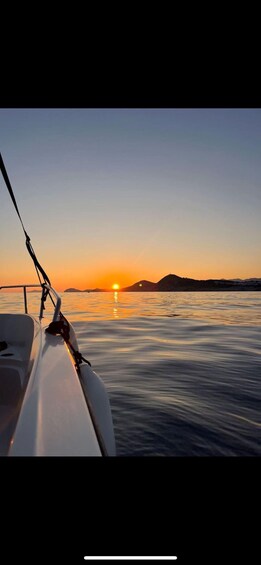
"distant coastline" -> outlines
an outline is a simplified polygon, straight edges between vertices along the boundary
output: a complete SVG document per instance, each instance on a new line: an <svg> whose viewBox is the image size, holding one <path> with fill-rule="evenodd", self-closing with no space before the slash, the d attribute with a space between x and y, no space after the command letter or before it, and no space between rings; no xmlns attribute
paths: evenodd
<svg viewBox="0 0 261 565"><path fill-rule="evenodd" d="M119 289L119 292L169 292L214 291L261 291L261 278L239 279L225 280L227 279L214 279L200 280L178 276L174 274L169 274L161 279L156 283L145 280L141 280L128 287ZM102 289L98 288L82 290L74 288L68 288L63 292L115 292L111 289Z"/></svg>

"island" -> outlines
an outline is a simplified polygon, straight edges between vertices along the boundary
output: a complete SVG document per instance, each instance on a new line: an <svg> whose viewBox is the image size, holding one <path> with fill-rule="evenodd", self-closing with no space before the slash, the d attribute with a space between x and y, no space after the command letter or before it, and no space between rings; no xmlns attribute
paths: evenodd
<svg viewBox="0 0 261 565"><path fill-rule="evenodd" d="M261 291L261 278L237 279L215 279L199 280L180 276L173 274L169 274L164 277L155 283L147 280L141 280L130 286L119 289L120 292L177 292L212 291ZM98 289L100 288L81 290L73 288L68 288L63 292L108 292L111 290L105 289Z"/></svg>

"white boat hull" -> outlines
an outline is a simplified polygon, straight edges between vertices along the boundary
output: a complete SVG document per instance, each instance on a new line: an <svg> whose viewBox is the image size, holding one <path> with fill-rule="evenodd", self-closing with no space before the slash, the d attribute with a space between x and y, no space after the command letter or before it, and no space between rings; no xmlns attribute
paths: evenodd
<svg viewBox="0 0 261 565"><path fill-rule="evenodd" d="M10 406L4 406L0 428L0 446L2 434L5 443L1 446L1 453L13 456L99 456L105 453L111 455L115 454L114 434L109 402L104 385L89 366L84 365L81 371L81 384L74 360L65 341L61 335L52 335L45 332L38 320L27 314L8 315L0 314L0 340L6 340L8 348L0 353L0 373L19 378L21 385L20 399L13 399ZM10 431L9 444L7 435L4 431L9 408L9 415L13 420L13 427L9 425Z"/></svg>

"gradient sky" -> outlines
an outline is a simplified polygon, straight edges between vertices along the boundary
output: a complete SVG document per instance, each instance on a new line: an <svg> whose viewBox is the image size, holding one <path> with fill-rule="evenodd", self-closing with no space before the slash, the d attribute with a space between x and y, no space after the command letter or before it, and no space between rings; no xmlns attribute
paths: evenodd
<svg viewBox="0 0 261 565"><path fill-rule="evenodd" d="M57 290L73 287L82 289L98 287L109 288L116 282L124 287L142 279L157 281L169 273L195 278L238 278L261 277L261 109L0 109L0 148L22 217L37 256ZM37 281L32 262L25 248L23 232L2 177L0 183L0 285Z"/></svg>

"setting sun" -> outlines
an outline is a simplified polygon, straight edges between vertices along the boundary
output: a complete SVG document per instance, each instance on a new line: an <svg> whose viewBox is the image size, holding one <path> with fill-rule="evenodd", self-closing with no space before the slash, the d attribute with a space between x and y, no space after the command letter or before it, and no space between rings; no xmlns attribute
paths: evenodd
<svg viewBox="0 0 261 565"><path fill-rule="evenodd" d="M119 290L120 288L119 284L115 283L112 285L112 289L115 290Z"/></svg>

